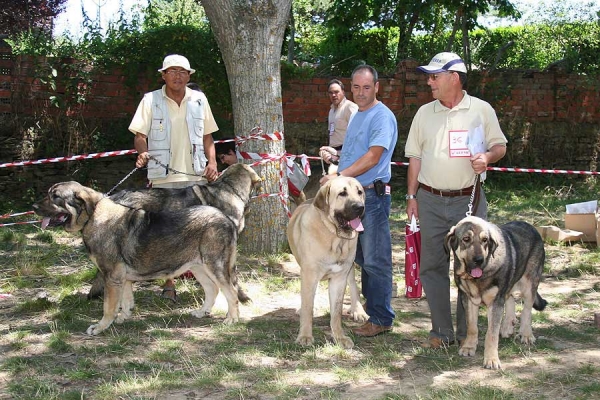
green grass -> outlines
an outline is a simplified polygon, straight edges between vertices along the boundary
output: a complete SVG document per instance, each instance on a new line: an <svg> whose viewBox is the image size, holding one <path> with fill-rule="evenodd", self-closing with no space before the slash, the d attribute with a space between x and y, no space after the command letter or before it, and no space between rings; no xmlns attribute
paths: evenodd
<svg viewBox="0 0 600 400"><path fill-rule="evenodd" d="M175 304L159 297L161 282L136 284L135 295L136 306L131 319L112 327L96 337L88 337L84 331L102 317L102 300L88 301L85 296L95 271L78 237L59 230L41 231L32 225L0 230L0 293L11 293L14 297L2 300L0 311L0 392L9 398L34 399L141 399L181 397L193 392L197 398L347 399L351 398L390 399L591 399L600 397L600 369L596 360L584 356L598 353L598 330L593 323L593 312L600 310L600 250L593 245L548 243L544 282L553 290L542 294L549 303L545 311L533 313L533 330L538 340L531 346L521 344L518 338L500 339L499 350L504 371L483 370L483 344L488 322L483 308L479 318L479 346L475 357L459 357L457 345L438 350L424 349L418 344L429 336L429 313L425 300L394 299L396 315L393 333L367 339L351 335L356 346L349 351L331 343L328 306L317 309L313 323L315 344L306 348L295 343L299 322L295 310L299 305L300 278L281 267L292 258L286 252L270 256L238 254L239 281L255 302L241 307L242 322L223 326L225 311L222 304L215 307L212 318L196 319L188 313L203 304L204 292L194 280L177 280L179 302ZM486 185L490 220L500 224L517 218L538 225L561 225L566 204L597 198L599 186L592 179L490 173ZM403 251L402 237L406 220L404 190L394 190L391 222L398 259ZM402 265L397 266L394 278L403 293ZM317 291L327 305L325 282ZM344 317L346 331L359 324Z"/></svg>

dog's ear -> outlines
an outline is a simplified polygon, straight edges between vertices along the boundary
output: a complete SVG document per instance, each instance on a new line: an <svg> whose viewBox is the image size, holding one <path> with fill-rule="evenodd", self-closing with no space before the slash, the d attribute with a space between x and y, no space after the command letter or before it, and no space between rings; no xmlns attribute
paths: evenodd
<svg viewBox="0 0 600 400"><path fill-rule="evenodd" d="M493 257L495 252L498 247L498 241L495 232L491 231L489 235L489 239L487 245L489 254Z"/></svg>
<svg viewBox="0 0 600 400"><path fill-rule="evenodd" d="M331 181L328 181L325 186L320 189L314 199L313 204L316 208L321 210L327 213L329 208L329 197L330 193Z"/></svg>
<svg viewBox="0 0 600 400"><path fill-rule="evenodd" d="M451 250L455 249L457 245L456 241L455 230L456 226L453 226L448 233L445 238L444 243L444 248L447 254L450 254Z"/></svg>
<svg viewBox="0 0 600 400"><path fill-rule="evenodd" d="M91 217L94 213L95 208L95 204L90 197L88 192L86 190L82 190L75 193L74 194L75 199L78 200L77 208L80 210L84 207L88 217Z"/></svg>

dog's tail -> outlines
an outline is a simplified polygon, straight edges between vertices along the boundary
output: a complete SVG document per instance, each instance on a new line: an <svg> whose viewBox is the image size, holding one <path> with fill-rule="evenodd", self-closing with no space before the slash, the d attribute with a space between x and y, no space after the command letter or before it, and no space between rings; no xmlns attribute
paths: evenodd
<svg viewBox="0 0 600 400"><path fill-rule="evenodd" d="M243 290L239 285L237 273L237 266L234 264L232 269L231 270L230 274L231 278L231 282L236 290L238 299L242 304L245 304L252 301L251 299Z"/></svg>
<svg viewBox="0 0 600 400"><path fill-rule="evenodd" d="M90 300L97 298L102 297L104 293L104 279L102 273L98 270L92 282L92 285L87 295L87 299Z"/></svg>
<svg viewBox="0 0 600 400"><path fill-rule="evenodd" d="M538 292L536 292L536 295L535 300L533 306L534 309L538 311L543 311L548 303L545 299L544 300Z"/></svg>
<svg viewBox="0 0 600 400"><path fill-rule="evenodd" d="M243 289L238 286L237 291L238 296L238 300L242 303L245 304L252 301L250 297L248 297L246 293L243 290Z"/></svg>

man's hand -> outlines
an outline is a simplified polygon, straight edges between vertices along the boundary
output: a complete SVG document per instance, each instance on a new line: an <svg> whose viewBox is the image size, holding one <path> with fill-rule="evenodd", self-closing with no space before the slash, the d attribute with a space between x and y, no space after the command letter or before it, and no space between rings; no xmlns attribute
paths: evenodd
<svg viewBox="0 0 600 400"><path fill-rule="evenodd" d="M332 147L328 146L322 146L319 151L319 154L322 159L328 164L339 159L337 150Z"/></svg>
<svg viewBox="0 0 600 400"><path fill-rule="evenodd" d="M329 175L324 175L320 180L319 182L321 186L322 186L328 182L328 181L336 178L339 176L336 174L327 174Z"/></svg>
<svg viewBox="0 0 600 400"><path fill-rule="evenodd" d="M149 158L150 157L148 152L147 151L145 152L139 153L137 157L136 162L135 164L136 168L142 168L148 164Z"/></svg>
<svg viewBox="0 0 600 400"><path fill-rule="evenodd" d="M487 154L485 153L478 153L476 154L470 158L470 160L473 170L476 174L480 174L486 171L487 170L488 162Z"/></svg>
<svg viewBox="0 0 600 400"><path fill-rule="evenodd" d="M209 182L213 182L217 179L219 175L216 162L213 163L209 162L206 166L204 171L204 175Z"/></svg>

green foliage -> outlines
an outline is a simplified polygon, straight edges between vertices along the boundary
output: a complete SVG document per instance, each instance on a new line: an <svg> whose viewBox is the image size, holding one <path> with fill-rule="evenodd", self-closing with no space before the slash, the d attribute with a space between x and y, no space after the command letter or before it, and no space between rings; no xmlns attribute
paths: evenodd
<svg viewBox="0 0 600 400"><path fill-rule="evenodd" d="M203 8L199 6L197 2L193 0L154 0L149 2L148 6L145 11L145 17L143 25L144 29L151 29L171 25L171 24L192 26L200 28L206 26L208 22Z"/></svg>
<svg viewBox="0 0 600 400"><path fill-rule="evenodd" d="M554 63L571 72L592 74L598 72L600 65L600 24L593 22L571 22L554 25L540 24L527 26L505 27L488 30L477 30L469 34L473 49L471 56L472 67L482 70L488 70L493 68L508 69L531 69L544 70ZM439 35L423 35L417 36L410 46L410 56L423 62L427 61L433 54L430 49L443 49L444 44L448 42L450 33ZM451 50L461 54L460 45L455 40L455 46Z"/></svg>
<svg viewBox="0 0 600 400"><path fill-rule="evenodd" d="M470 57L473 68L483 69L498 68L527 69L543 69L556 62L569 71L584 73L592 73L598 70L600 39L598 20L588 11L598 7L592 4L568 6L560 2L539 5L525 26L491 29L477 29L476 18L487 13L503 18L515 19L522 16L510 1L490 2L458 2L452 1L436 2L426 1L420 2L377 0L362 2L355 0L339 0L331 2L325 13L316 7L313 13L302 13L303 7L311 0L296 0L294 4L296 27L304 27L303 33L297 33L297 55L301 60L318 62L317 74L333 75L348 74L357 63L366 62L374 66L382 73L391 73L402 59L413 58L426 63L436 52L448 49L466 57L464 53L461 26L454 27L457 13L466 15L464 23L469 30ZM313 23L322 19L323 23Z"/></svg>
<svg viewBox="0 0 600 400"><path fill-rule="evenodd" d="M320 44L319 53L328 56L323 56L319 59L320 63L318 70L320 74L340 76L348 76L357 65L368 63L377 69L380 73L393 72L396 66L395 52L398 41L398 29L373 28L368 30L352 32L344 29L333 29L329 31L326 39Z"/></svg>

